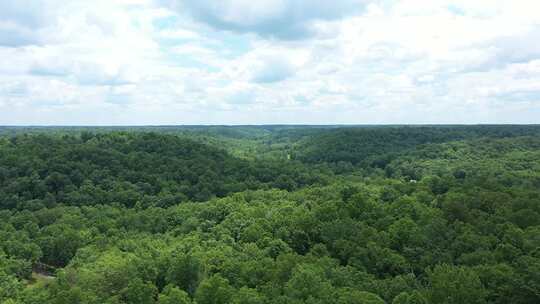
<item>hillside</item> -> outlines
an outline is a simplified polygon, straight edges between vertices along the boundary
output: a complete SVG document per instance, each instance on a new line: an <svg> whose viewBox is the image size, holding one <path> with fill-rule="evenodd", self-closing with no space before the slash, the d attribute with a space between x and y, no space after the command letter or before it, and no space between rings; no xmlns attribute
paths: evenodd
<svg viewBox="0 0 540 304"><path fill-rule="evenodd" d="M212 143L192 134L150 133L136 130L31 134L14 134L0 138L0 303L135 303L154 304L177 303L273 303L398 304L426 303L531 304L540 302L540 141L538 126L445 127L278 128L260 137L239 137L237 148L250 157L238 157ZM44 264L56 270L51 278L38 273ZM228 141L222 133L209 136L214 143ZM338 162L351 162L346 170L336 170ZM296 161L280 157L293 151ZM386 163L373 163L382 156Z"/></svg>
<svg viewBox="0 0 540 304"><path fill-rule="evenodd" d="M54 136L43 134L18 136L0 139L0 208L37 209L63 204L72 205L118 204L131 207L138 203L144 206L166 206L189 200L202 201L249 189L281 188L290 190L320 181L320 174L297 163L289 162L286 167L271 160L252 162L231 156L224 150L188 138L154 133L116 133L95 134L82 132L80 136L64 135Z"/></svg>

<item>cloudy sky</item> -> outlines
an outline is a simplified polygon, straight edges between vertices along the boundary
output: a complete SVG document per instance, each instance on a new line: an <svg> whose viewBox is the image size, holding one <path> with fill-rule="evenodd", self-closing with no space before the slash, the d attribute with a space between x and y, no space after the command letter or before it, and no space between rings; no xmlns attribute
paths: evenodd
<svg viewBox="0 0 540 304"><path fill-rule="evenodd" d="M395 0L219 0L7 0L0 2L0 125L250 124L287 123L325 124L334 123L372 124L377 123L540 123L540 1L534 0Z"/></svg>

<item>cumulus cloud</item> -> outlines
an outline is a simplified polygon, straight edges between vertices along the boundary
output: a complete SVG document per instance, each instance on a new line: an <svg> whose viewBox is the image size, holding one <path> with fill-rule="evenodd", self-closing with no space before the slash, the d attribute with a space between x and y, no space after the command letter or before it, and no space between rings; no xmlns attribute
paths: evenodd
<svg viewBox="0 0 540 304"><path fill-rule="evenodd" d="M316 33L314 23L321 20L334 20L359 12L364 8L366 1L362 0L339 0L335 1L315 0L262 0L258 1L238 0L215 1L211 0L191 1L179 1L172 1L173 7L180 11L188 11L196 20L220 30L226 30L244 33L254 33L264 37L269 37L290 40L308 38Z"/></svg>
<svg viewBox="0 0 540 304"><path fill-rule="evenodd" d="M536 43L530 43L533 41L540 41L540 25L533 25L527 31L513 35L504 35L483 43L478 46L488 51L484 62L476 68L479 69L491 69L503 67L506 65L518 63L525 63L539 59L540 59L540 44Z"/></svg>
<svg viewBox="0 0 540 304"><path fill-rule="evenodd" d="M0 46L13 47L17 47L27 45L35 44L39 43L39 37L30 29L20 26L15 23L7 22L0 22Z"/></svg>
<svg viewBox="0 0 540 304"><path fill-rule="evenodd" d="M75 82L82 85L123 85L137 82L137 75L131 74L127 67L108 67L105 65L99 65L94 62L74 61L68 61L57 58L46 58L38 61L30 66L29 73L36 76L49 77L63 77L67 80Z"/></svg>
<svg viewBox="0 0 540 304"><path fill-rule="evenodd" d="M45 43L43 36L48 29L55 24L59 6L59 2L55 0L22 0L20 1L4 1L0 2L0 46L9 47L17 47L29 45L41 44Z"/></svg>
<svg viewBox="0 0 540 304"><path fill-rule="evenodd" d="M263 83L269 83L278 82L286 79L294 74L294 69L290 63L286 59L280 58L269 58L259 63L259 66L254 67L251 78L254 82Z"/></svg>
<svg viewBox="0 0 540 304"><path fill-rule="evenodd" d="M294 0L260 1L234 0L217 1L149 0L99 0L91 1L22 0L0 2L0 88L0 124L111 124L240 123L427 123L538 122L540 82L539 15L540 3L524 0L432 0L357 0L315 1Z"/></svg>

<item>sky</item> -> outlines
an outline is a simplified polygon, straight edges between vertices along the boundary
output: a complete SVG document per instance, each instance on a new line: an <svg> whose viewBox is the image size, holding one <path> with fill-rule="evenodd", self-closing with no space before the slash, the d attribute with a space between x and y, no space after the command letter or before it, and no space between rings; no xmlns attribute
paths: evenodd
<svg viewBox="0 0 540 304"><path fill-rule="evenodd" d="M379 0L189 0L0 0L0 125L170 125L193 124L419 124L540 123L540 0Z"/></svg>

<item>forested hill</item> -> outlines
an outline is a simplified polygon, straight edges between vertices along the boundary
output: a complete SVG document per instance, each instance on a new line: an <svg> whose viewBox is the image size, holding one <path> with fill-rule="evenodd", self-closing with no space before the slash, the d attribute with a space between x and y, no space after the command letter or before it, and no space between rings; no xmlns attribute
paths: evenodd
<svg viewBox="0 0 540 304"><path fill-rule="evenodd" d="M423 144L434 143L439 143L459 140L481 138L503 138L529 135L534 136L540 136L540 126L499 126L410 126L404 127L394 126L382 127L342 128L319 130L319 132L310 132L300 140L295 153L297 159L311 163L328 162L332 163L341 162L349 162L353 164L363 163L384 168L391 158L397 154ZM300 130L295 130L296 135L301 135Z"/></svg>
<svg viewBox="0 0 540 304"><path fill-rule="evenodd" d="M452 126L328 128L273 127L197 128L193 131L130 129L121 130L89 129L49 129L26 133L20 130L0 138L0 304L392 304L540 304L540 126Z"/></svg>
<svg viewBox="0 0 540 304"><path fill-rule="evenodd" d="M166 206L189 200L202 201L249 189L277 188L291 190L321 181L321 176L317 170L310 170L298 163L289 162L286 167L271 160L252 162L230 156L226 151L185 138L155 133L118 133L94 134L86 132L80 135L22 135L0 139L0 208L38 209L63 204L72 205L119 204L130 207L139 202L143 206Z"/></svg>

